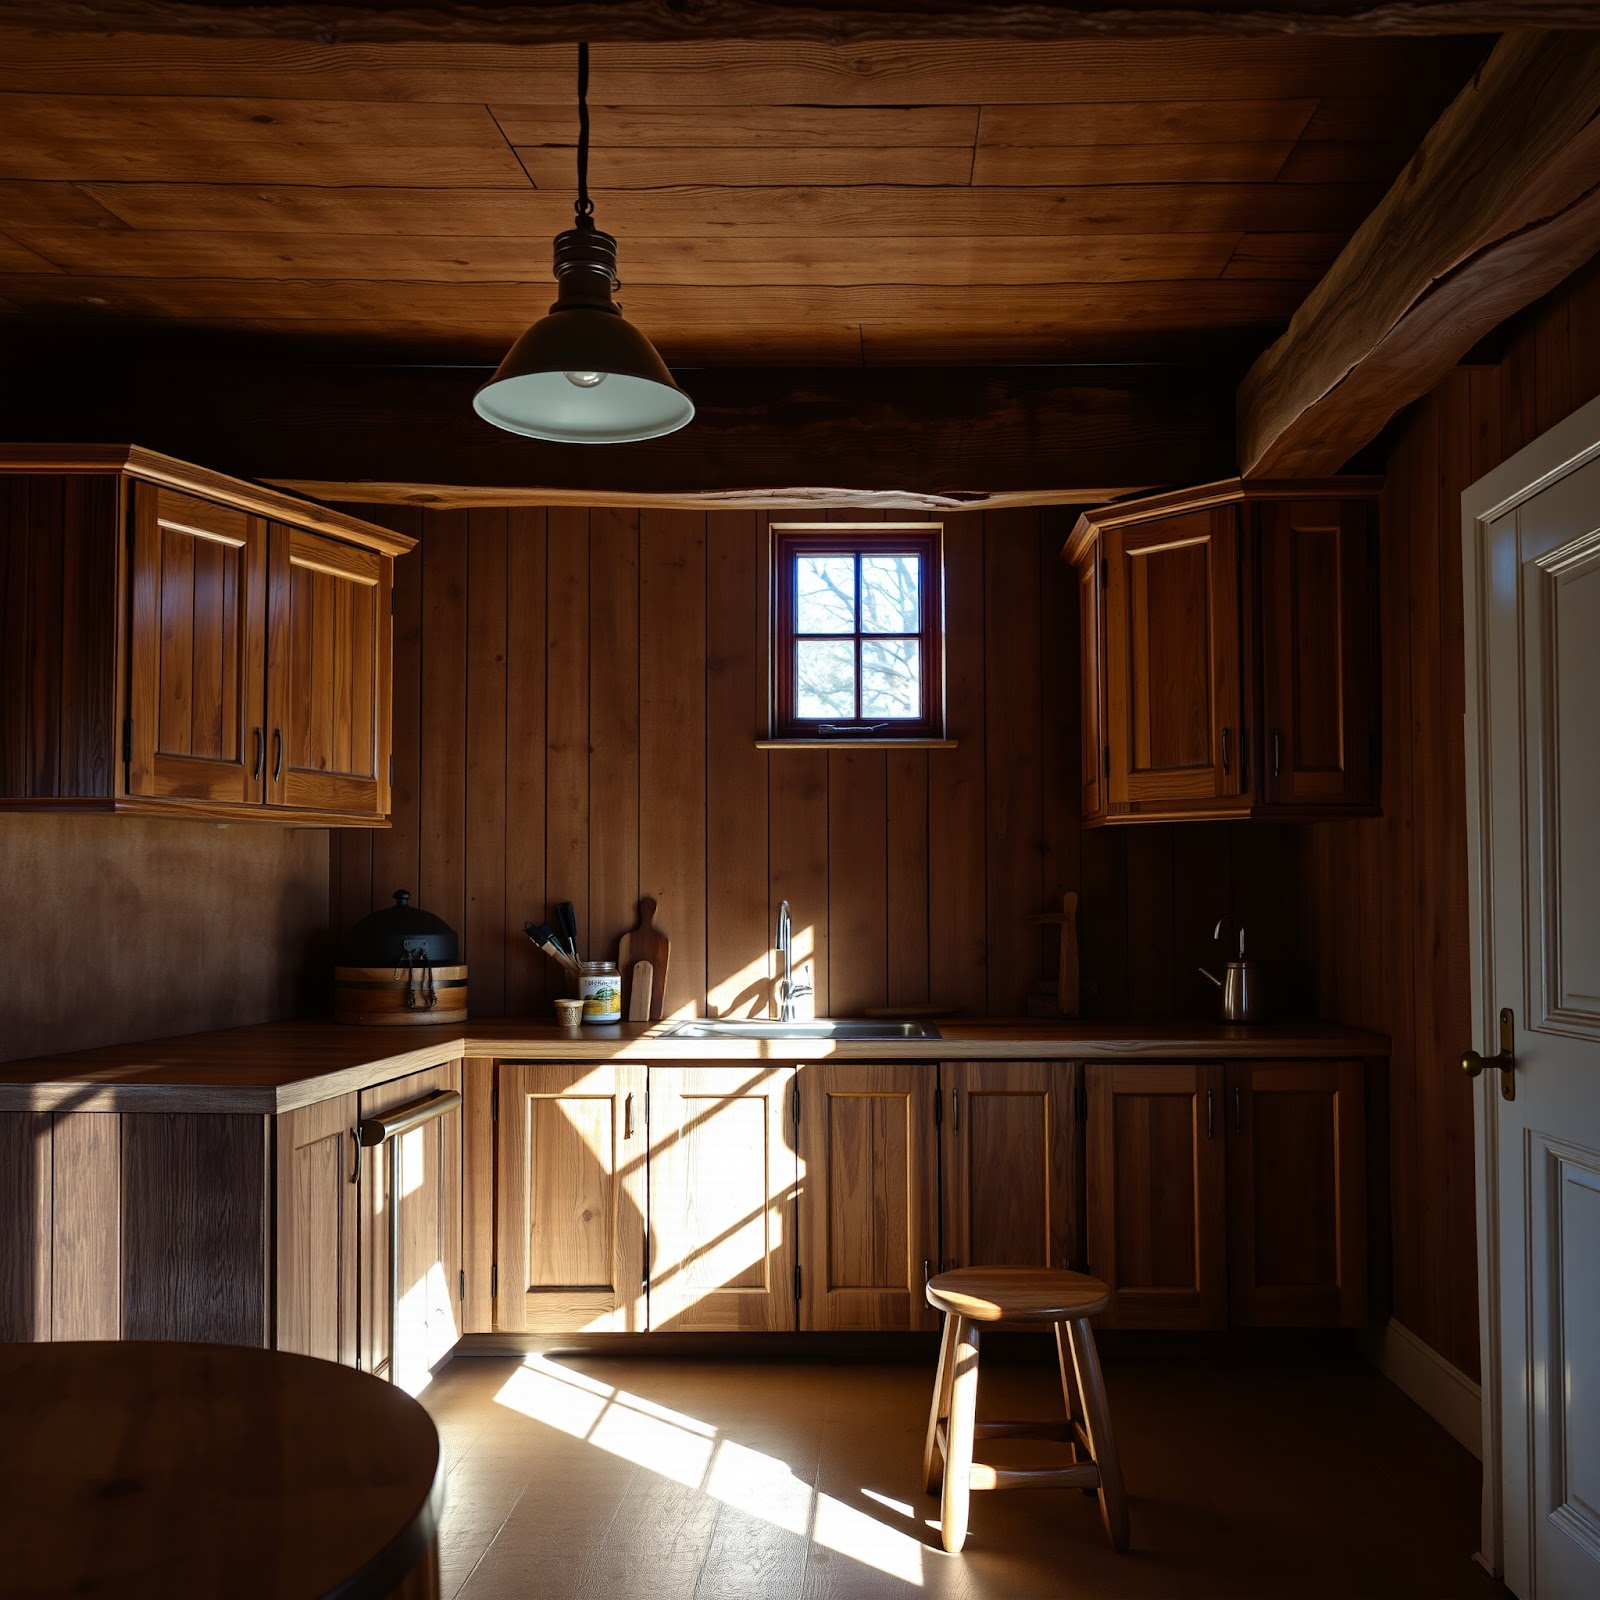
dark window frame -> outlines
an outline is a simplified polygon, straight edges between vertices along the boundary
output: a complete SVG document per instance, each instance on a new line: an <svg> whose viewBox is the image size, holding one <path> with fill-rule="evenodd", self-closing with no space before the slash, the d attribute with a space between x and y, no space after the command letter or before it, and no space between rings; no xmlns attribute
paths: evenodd
<svg viewBox="0 0 1600 1600"><path fill-rule="evenodd" d="M885 743L942 741L944 733L944 650L942 524L879 524L775 525L772 530L772 644L771 733L775 740ZM857 716L850 718L802 718L797 711L797 644L806 639L849 639L855 646ZM915 639L919 646L920 713L914 718L861 717L861 643L875 639ZM860 626L860 559L873 556L914 556L920 561L918 630L914 633L890 634L863 632ZM856 629L849 633L801 633L797 626L797 567L801 556L846 556L856 560Z"/></svg>

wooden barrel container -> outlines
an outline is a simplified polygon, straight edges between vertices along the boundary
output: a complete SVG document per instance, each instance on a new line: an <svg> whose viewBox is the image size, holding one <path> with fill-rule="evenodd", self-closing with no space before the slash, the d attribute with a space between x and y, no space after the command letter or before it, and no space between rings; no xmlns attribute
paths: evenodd
<svg viewBox="0 0 1600 1600"><path fill-rule="evenodd" d="M335 1018L340 1023L392 1026L450 1024L466 1021L468 1014L467 966L438 964L408 967L335 967ZM433 1006L426 1003L431 988Z"/></svg>

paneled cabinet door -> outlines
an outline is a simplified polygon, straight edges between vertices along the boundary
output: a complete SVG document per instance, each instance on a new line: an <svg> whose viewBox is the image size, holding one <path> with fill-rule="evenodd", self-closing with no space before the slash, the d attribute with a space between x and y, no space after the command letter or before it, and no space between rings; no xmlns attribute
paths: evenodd
<svg viewBox="0 0 1600 1600"><path fill-rule="evenodd" d="M801 1323L802 1329L908 1329L934 1326L936 1320L925 1299L925 1280L934 1268L936 1251L937 1133L933 1117L938 1074L932 1063L864 1064L807 1063L798 1068L800 1185Z"/></svg>
<svg viewBox="0 0 1600 1600"><path fill-rule="evenodd" d="M1242 1325L1363 1325L1367 1315L1367 1278L1363 1071L1358 1062L1232 1063L1227 1067L1229 1266L1232 1321Z"/></svg>
<svg viewBox="0 0 1600 1600"><path fill-rule="evenodd" d="M1085 1069L1088 1081L1088 1131L1086 1157L1088 1268L1112 1287L1112 1304L1102 1319L1106 1326L1161 1328L1216 1328L1226 1323L1225 1138L1222 1067L1155 1064L1089 1064Z"/></svg>
<svg viewBox="0 0 1600 1600"><path fill-rule="evenodd" d="M267 654L268 721L267 800L273 806L382 817L389 807L389 773L392 561L382 555L276 522L271 525Z"/></svg>
<svg viewBox="0 0 1600 1600"><path fill-rule="evenodd" d="M460 1107L363 1150L359 1195L360 1235L360 1349L363 1369L416 1393L433 1367L449 1353L462 1333L462 1113ZM426 1100L440 1091L461 1090L461 1062L451 1062L360 1092L359 1119L379 1119ZM399 1236L391 1284L391 1223Z"/></svg>
<svg viewBox="0 0 1600 1600"><path fill-rule="evenodd" d="M649 1324L651 1331L786 1331L795 1329L795 1210L797 1167L794 1111L795 1068L730 1065L649 1068L649 1210L650 1224Z"/></svg>
<svg viewBox="0 0 1600 1600"><path fill-rule="evenodd" d="M1074 1109L1079 1068L1069 1062L1008 1062L945 1063L941 1069L943 1235L944 1266L1034 1266L1070 1269L1082 1259L1077 1194L1082 1170Z"/></svg>
<svg viewBox="0 0 1600 1600"><path fill-rule="evenodd" d="M1259 505L1263 706L1260 792L1267 805L1290 807L1366 806L1375 803L1373 749L1376 689L1372 563L1372 505L1365 500L1266 501Z"/></svg>
<svg viewBox="0 0 1600 1600"><path fill-rule="evenodd" d="M358 1351L358 1197L355 1162L358 1096L351 1093L276 1116L276 1160L276 1348L354 1365Z"/></svg>
<svg viewBox="0 0 1600 1600"><path fill-rule="evenodd" d="M254 804L262 800L265 763L263 664L267 550L264 524L244 512L143 482L135 488L128 645L127 790L130 795L189 799L222 804Z"/></svg>
<svg viewBox="0 0 1600 1600"><path fill-rule="evenodd" d="M496 1325L501 1330L538 1332L643 1331L646 1325L645 1274L647 1182L646 1067L632 1063L554 1064L500 1063L497 1141L499 1204L496 1250Z"/></svg>
<svg viewBox="0 0 1600 1600"><path fill-rule="evenodd" d="M1197 801L1218 801L1241 795L1242 675L1237 510L1229 505L1107 531L1103 543L1106 566L1105 616L1108 797L1110 810L1141 802L1146 809Z"/></svg>

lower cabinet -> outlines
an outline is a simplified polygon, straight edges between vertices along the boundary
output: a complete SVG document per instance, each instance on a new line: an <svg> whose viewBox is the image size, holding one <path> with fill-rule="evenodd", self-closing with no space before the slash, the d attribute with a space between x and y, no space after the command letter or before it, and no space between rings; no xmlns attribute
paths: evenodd
<svg viewBox="0 0 1600 1600"><path fill-rule="evenodd" d="M273 1345L279 1349L353 1365L358 1355L358 1210L356 1126L359 1118L358 1096L352 1093L281 1114L276 1117L275 1196L275 1309Z"/></svg>
<svg viewBox="0 0 1600 1600"><path fill-rule="evenodd" d="M1088 1270L1111 1286L1112 1302L1100 1323L1117 1327L1216 1328L1226 1325L1228 1305L1225 1212L1225 1149L1222 1124L1223 1072L1220 1065L1089 1064L1086 1153Z"/></svg>
<svg viewBox="0 0 1600 1600"><path fill-rule="evenodd" d="M1364 1075L1359 1062L1231 1063L1226 1074L1228 1229L1230 1320L1237 1325L1365 1325L1368 1301Z"/></svg>
<svg viewBox="0 0 1600 1600"><path fill-rule="evenodd" d="M940 1070L942 1230L942 1267L1008 1265L1071 1268L1081 1260L1079 1189L1082 1165L1077 1122L1077 1091L1081 1070L1075 1063L1047 1061L943 1063Z"/></svg>
<svg viewBox="0 0 1600 1600"><path fill-rule="evenodd" d="M648 1074L649 1174L648 1325L654 1331L792 1331L796 1326L795 1190L798 1169L794 1133L795 1068L735 1066L651 1067Z"/></svg>
<svg viewBox="0 0 1600 1600"><path fill-rule="evenodd" d="M1087 1065L1089 1118L1086 1151L1088 1268L1114 1291L1104 1326L1216 1329L1228 1325L1362 1325L1368 1310L1364 1071L1359 1062L1317 1061L1193 1065Z"/></svg>
<svg viewBox="0 0 1600 1600"><path fill-rule="evenodd" d="M498 1068L496 1143L498 1210L494 1269L496 1326L501 1330L535 1332L637 1332L646 1328L647 1170L646 1067L632 1063L561 1064L506 1062Z"/></svg>
<svg viewBox="0 0 1600 1600"><path fill-rule="evenodd" d="M374 1145L365 1141L358 1188L359 1240L359 1355L362 1368L415 1393L425 1384L430 1369L450 1351L464 1330L462 1111L459 1099L463 1064L457 1060L360 1092L358 1125L376 1137L392 1127L394 1131Z"/></svg>
<svg viewBox="0 0 1600 1600"><path fill-rule="evenodd" d="M867 1064L819 1062L798 1068L799 1225L801 1258L800 1327L807 1330L903 1330L934 1326L935 1320L923 1289L937 1259L937 1153L934 1109L939 1075L932 1063Z"/></svg>

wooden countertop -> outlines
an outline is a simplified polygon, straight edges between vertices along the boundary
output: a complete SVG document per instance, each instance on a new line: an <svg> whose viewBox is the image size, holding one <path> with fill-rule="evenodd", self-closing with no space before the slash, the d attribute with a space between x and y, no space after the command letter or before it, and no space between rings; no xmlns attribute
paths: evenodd
<svg viewBox="0 0 1600 1600"><path fill-rule="evenodd" d="M1141 1060L1286 1059L1387 1057L1390 1043L1383 1035L1327 1024L1268 1024L1245 1027L1176 1020L1159 1022L967 1020L940 1024L940 1039L861 1042L667 1039L667 1023L569 1029L522 1019L487 1019L440 1027L356 1027L323 1022L287 1022L112 1046L0 1065L0 1110L78 1110L271 1114L286 1111L462 1057L597 1061L627 1058L656 1062L1021 1060L1048 1058Z"/></svg>

